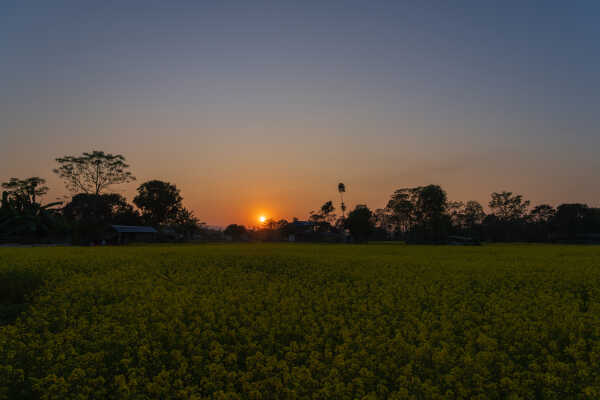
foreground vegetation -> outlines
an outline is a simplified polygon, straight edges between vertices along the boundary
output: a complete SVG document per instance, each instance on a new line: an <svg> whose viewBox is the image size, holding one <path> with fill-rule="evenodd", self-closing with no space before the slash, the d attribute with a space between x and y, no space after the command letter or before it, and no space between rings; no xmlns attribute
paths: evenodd
<svg viewBox="0 0 600 400"><path fill-rule="evenodd" d="M0 249L0 399L169 398L273 399L278 398L352 399L357 398L433 399L462 398L491 399L599 399L600 395L600 247L525 245L500 245L472 247L381 245L263 245L150 246L142 247Z"/></svg>

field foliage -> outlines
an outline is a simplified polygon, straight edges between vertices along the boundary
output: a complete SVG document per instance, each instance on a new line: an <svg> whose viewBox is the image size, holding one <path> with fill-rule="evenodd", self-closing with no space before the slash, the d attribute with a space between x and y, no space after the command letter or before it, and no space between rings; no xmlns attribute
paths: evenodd
<svg viewBox="0 0 600 400"><path fill-rule="evenodd" d="M472 247L381 245L304 245L266 244L260 245L155 246L139 247L0 249L0 399L156 399L380 399L600 399L600 247L503 245Z"/></svg>

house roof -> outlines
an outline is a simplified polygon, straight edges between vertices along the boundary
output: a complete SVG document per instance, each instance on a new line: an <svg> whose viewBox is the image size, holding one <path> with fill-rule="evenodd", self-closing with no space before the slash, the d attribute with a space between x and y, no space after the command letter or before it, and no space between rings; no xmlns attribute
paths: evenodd
<svg viewBox="0 0 600 400"><path fill-rule="evenodd" d="M146 226L134 226L116 225L112 225L112 228L116 231L120 233L157 233L156 229L152 227Z"/></svg>

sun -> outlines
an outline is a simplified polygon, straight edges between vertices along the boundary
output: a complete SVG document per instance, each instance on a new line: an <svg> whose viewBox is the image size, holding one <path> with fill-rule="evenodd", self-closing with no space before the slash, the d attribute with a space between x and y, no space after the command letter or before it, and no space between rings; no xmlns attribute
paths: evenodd
<svg viewBox="0 0 600 400"><path fill-rule="evenodd" d="M259 219L258 217L260 223L264 223L266 220L267 219L266 216L262 215L260 217L259 215Z"/></svg>

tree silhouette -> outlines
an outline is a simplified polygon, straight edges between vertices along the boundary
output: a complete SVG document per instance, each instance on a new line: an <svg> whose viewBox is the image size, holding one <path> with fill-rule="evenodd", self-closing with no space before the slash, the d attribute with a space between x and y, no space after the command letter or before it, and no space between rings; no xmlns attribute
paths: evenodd
<svg viewBox="0 0 600 400"><path fill-rule="evenodd" d="M247 230L245 226L241 225L234 224L230 224L224 231L224 234L229 236L231 237L233 241L238 241L243 239L247 234Z"/></svg>
<svg viewBox="0 0 600 400"><path fill-rule="evenodd" d="M70 221L82 224L100 224L107 225L111 224L134 225L140 223L140 217L138 212L134 210L133 206L129 204L125 198L119 194L114 193L97 195L81 193L74 196L70 202L66 204L63 210L63 215Z"/></svg>
<svg viewBox="0 0 600 400"><path fill-rule="evenodd" d="M511 192L503 191L499 193L495 192L491 194L491 201L489 202L489 206L495 215L502 221L515 221L524 218L525 215L530 204L530 200L523 200L523 195L515 195Z"/></svg>
<svg viewBox="0 0 600 400"><path fill-rule="evenodd" d="M322 205L321 210L321 214L326 222L330 224L335 221L335 215L334 213L335 209L333 205L332 201L328 201Z"/></svg>
<svg viewBox="0 0 600 400"><path fill-rule="evenodd" d="M371 210L365 205L357 205L353 211L351 211L345 221L345 227L349 230L354 241L359 243L368 241L369 236L373 230L374 224Z"/></svg>
<svg viewBox="0 0 600 400"><path fill-rule="evenodd" d="M554 217L557 211L551 206L547 204L542 204L533 208L529 216L532 222L539 223L547 223L551 221Z"/></svg>
<svg viewBox="0 0 600 400"><path fill-rule="evenodd" d="M173 226L175 231L183 235L184 238L190 240L194 234L202 231L202 229L205 225L205 223L201 222L194 214L193 212L184 207L180 207L177 211L173 219Z"/></svg>
<svg viewBox="0 0 600 400"><path fill-rule="evenodd" d="M386 207L390 212L395 223L400 231L404 233L409 231L413 226L415 222L416 193L415 189L404 188L396 190L392 195Z"/></svg>
<svg viewBox="0 0 600 400"><path fill-rule="evenodd" d="M42 205L36 202L26 201L22 196L9 195L9 192L5 191L2 194L2 199L0 203L0 237L5 236L27 238L40 238L48 235L61 229L61 219L59 215L59 210L55 207L63 203L58 202Z"/></svg>
<svg viewBox="0 0 600 400"><path fill-rule="evenodd" d="M15 200L29 204L33 204L37 202L37 198L47 194L49 188L45 185L46 181L44 179L37 177L31 177L23 180L16 178L10 178L9 182L2 183L2 188L5 189L9 197L11 197Z"/></svg>
<svg viewBox="0 0 600 400"><path fill-rule="evenodd" d="M60 177L64 180L67 187L72 193L83 193L99 195L107 188L111 185L125 183L135 180L135 177L128 171L129 165L125 163L125 158L119 154L115 155L94 150L90 153L85 152L80 156L66 156L55 159L60 166L53 170Z"/></svg>
<svg viewBox="0 0 600 400"><path fill-rule="evenodd" d="M159 180L153 180L144 183L137 188L138 194L133 200L134 203L142 212L143 217L150 223L155 226L175 220L182 208L182 197L178 188L174 185L168 182L164 182Z"/></svg>
<svg viewBox="0 0 600 400"><path fill-rule="evenodd" d="M341 212L342 210L342 219L345 219L345 214L346 206L344 202L343 195L346 191L346 187L344 183L340 182L338 185L338 191L340 195L341 202L340 207Z"/></svg>
<svg viewBox="0 0 600 400"><path fill-rule="evenodd" d="M570 204L563 204L557 207L556 214L553 221L557 235L562 239L575 240L578 235L585 233L586 218L590 215L590 209L587 204L574 203Z"/></svg>

